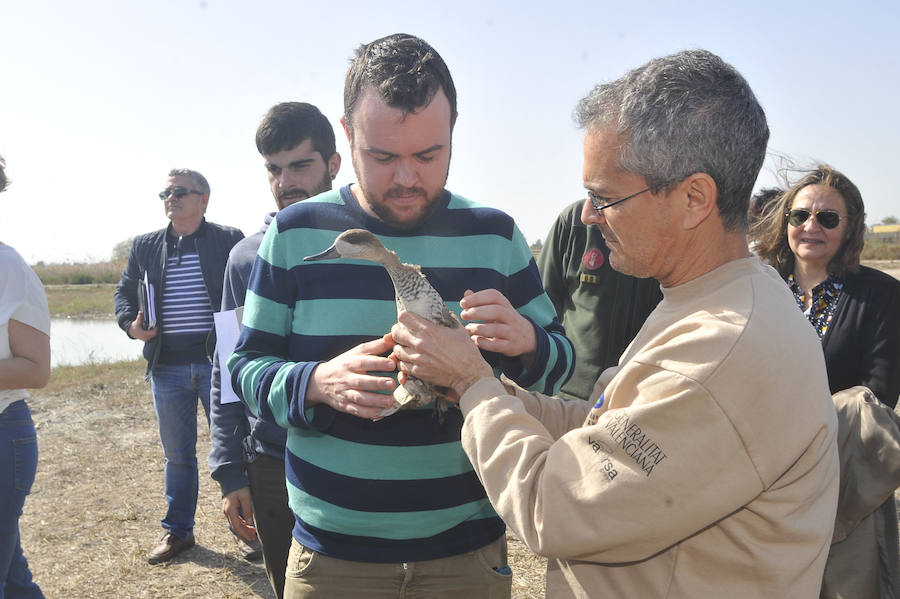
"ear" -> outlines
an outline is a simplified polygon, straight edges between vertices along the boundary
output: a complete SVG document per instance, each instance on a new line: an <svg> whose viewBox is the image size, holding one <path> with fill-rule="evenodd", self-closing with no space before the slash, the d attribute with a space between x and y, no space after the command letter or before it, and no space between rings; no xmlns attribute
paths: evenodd
<svg viewBox="0 0 900 599"><path fill-rule="evenodd" d="M202 207L203 213L204 215L206 211L208 206L209 198L209 194L203 194L201 197Z"/></svg>
<svg viewBox="0 0 900 599"><path fill-rule="evenodd" d="M328 173L333 181L339 171L341 163L341 157L339 153L335 152L328 160Z"/></svg>
<svg viewBox="0 0 900 599"><path fill-rule="evenodd" d="M341 116L340 122L343 128L347 138L348 142L352 144L352 137L350 128L348 126L345 116Z"/></svg>
<svg viewBox="0 0 900 599"><path fill-rule="evenodd" d="M685 209L682 224L685 229L694 229L703 224L713 213L718 214L718 207L717 203L718 195L716 183L708 174L700 172L691 175L681 182L678 187L685 196L683 205Z"/></svg>

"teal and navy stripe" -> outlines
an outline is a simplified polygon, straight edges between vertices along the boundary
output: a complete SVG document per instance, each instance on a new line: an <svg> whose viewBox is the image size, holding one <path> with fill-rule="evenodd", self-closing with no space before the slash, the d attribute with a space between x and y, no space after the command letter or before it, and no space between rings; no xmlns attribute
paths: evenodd
<svg viewBox="0 0 900 599"><path fill-rule="evenodd" d="M466 289L496 288L534 324L539 346L530 369L524 369L519 360L486 353L489 363L523 386L553 394L572 372L573 351L543 290L529 247L509 216L446 192L439 209L416 231L395 231L363 212L346 187L294 205L279 212L262 242L246 295L242 335L230 364L235 385L252 411L289 429L286 465L290 503L296 516L295 539L312 549L340 558L362 561L407 561L433 559L472 550L491 542L503 533L503 525L492 509L460 445L461 414L454 409L440 425L429 408L402 412L374 423L320 406L305 408L306 381L319 361L327 360L363 342L382 336L397 321L393 285L383 266L363 261L303 262L303 258L328 248L342 230L366 227L405 262L418 264L452 311L460 314L459 300Z"/></svg>

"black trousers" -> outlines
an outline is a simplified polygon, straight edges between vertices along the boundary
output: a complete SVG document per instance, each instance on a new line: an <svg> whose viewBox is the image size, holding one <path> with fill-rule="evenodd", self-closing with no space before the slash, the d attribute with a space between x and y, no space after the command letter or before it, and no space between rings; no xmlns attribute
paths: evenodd
<svg viewBox="0 0 900 599"><path fill-rule="evenodd" d="M294 525L294 516L288 505L284 461L265 454L258 454L252 462L246 464L254 510L254 517L258 536L261 543L265 568L271 585L278 599L283 599L286 566L292 539L292 529Z"/></svg>

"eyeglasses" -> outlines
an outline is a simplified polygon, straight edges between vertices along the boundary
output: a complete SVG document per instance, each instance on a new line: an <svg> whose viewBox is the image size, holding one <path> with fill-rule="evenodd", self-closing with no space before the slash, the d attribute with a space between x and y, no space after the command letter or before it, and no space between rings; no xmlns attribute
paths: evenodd
<svg viewBox="0 0 900 599"><path fill-rule="evenodd" d="M813 216L820 226L826 229L834 229L840 224L841 216L837 211L828 209L813 212L806 209L792 209L786 215L791 226L798 227L802 226Z"/></svg>
<svg viewBox="0 0 900 599"><path fill-rule="evenodd" d="M190 194L196 193L202 195L203 192L198 190L188 189L181 187L175 187L175 188L163 190L158 195L161 200L165 200L172 196L177 199L180 199Z"/></svg>
<svg viewBox="0 0 900 599"><path fill-rule="evenodd" d="M597 211L598 215L604 210L614 206L634 197L642 194L655 188L661 188L666 186L671 182L667 182L656 186L651 186L620 199L614 201L609 198L602 197L589 192L588 194L588 198L593 208Z"/></svg>

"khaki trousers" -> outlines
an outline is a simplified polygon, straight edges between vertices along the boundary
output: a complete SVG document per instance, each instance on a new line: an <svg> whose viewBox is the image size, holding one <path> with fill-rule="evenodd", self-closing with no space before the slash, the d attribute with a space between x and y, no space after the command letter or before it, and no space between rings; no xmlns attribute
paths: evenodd
<svg viewBox="0 0 900 599"><path fill-rule="evenodd" d="M359 598L374 599L506 599L510 597L512 577L507 564L507 551L505 535L476 551L440 559L405 563L372 563L348 561L329 557L310 550L293 540L288 559L284 597L290 599L322 598L327 599Z"/></svg>

